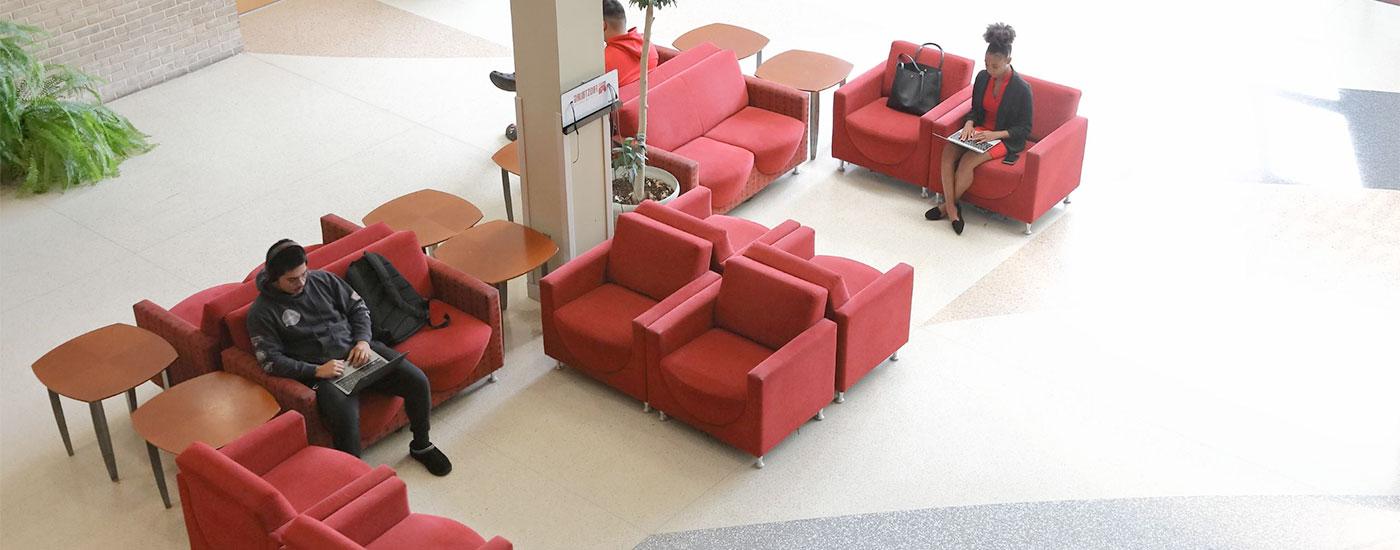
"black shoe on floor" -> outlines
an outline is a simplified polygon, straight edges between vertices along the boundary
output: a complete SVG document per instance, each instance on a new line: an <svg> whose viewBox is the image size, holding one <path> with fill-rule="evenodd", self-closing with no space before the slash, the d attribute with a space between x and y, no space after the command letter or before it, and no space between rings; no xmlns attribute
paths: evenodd
<svg viewBox="0 0 1400 550"><path fill-rule="evenodd" d="M518 136L517 128L516 124L511 123L506 129L505 132L505 136L508 140L512 141L516 141Z"/></svg>
<svg viewBox="0 0 1400 550"><path fill-rule="evenodd" d="M428 471L434 475L439 477L447 475L452 469L452 465L450 461L443 453L430 443L420 449L416 448L411 442L410 447L410 456L425 466Z"/></svg>
<svg viewBox="0 0 1400 550"><path fill-rule="evenodd" d="M934 207L925 212L925 218L928 220L942 220L945 216L944 212L938 207Z"/></svg>
<svg viewBox="0 0 1400 550"><path fill-rule="evenodd" d="M511 92L516 92L516 79L514 73L505 73L498 71L491 71L489 76L492 83L498 88L504 91Z"/></svg>
<svg viewBox="0 0 1400 550"><path fill-rule="evenodd" d="M964 220L960 218L960 219L952 221L951 224L953 229L957 235L961 235L965 226Z"/></svg>

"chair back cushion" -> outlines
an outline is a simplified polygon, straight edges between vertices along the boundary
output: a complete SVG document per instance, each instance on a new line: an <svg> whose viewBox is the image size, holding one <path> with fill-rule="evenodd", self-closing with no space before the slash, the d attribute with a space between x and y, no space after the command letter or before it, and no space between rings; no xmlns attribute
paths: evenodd
<svg viewBox="0 0 1400 550"><path fill-rule="evenodd" d="M617 220L607 263L607 280L659 302L710 269L712 244L701 238L676 229L637 213L633 212L620 215Z"/></svg>
<svg viewBox="0 0 1400 550"><path fill-rule="evenodd" d="M902 55L914 56L917 51L919 55L917 62L930 67L937 67L939 61L938 48L926 47L922 52L918 52L919 44L900 40L892 42L885 66L881 87L881 96L888 98L894 77L896 67ZM939 102L945 100L953 94L970 85L975 65L973 60L945 52Z"/></svg>
<svg viewBox="0 0 1400 550"><path fill-rule="evenodd" d="M719 51L719 47L707 42L681 52L668 59L664 58L666 53L658 48L660 62L657 67L648 71L649 87L653 88L657 85L668 80L688 68L695 65L699 61ZM621 87L619 91L619 98L625 102L635 99L640 95L640 80Z"/></svg>
<svg viewBox="0 0 1400 550"><path fill-rule="evenodd" d="M294 518L296 514L290 503L270 484L218 451L201 442L196 442L176 457L181 479L188 492L182 504L199 526L198 531L208 538L209 547L218 548L271 547L270 534Z"/></svg>
<svg viewBox="0 0 1400 550"><path fill-rule="evenodd" d="M366 227L360 228L341 238L326 244L308 248L307 253L308 266L312 269L317 269L338 259L385 237L393 232L386 223L381 222ZM253 281L266 265L261 264L247 275L245 281Z"/></svg>
<svg viewBox="0 0 1400 550"><path fill-rule="evenodd" d="M850 297L848 288L840 274L836 272L765 243L755 242L746 249L744 255L761 263L822 287L828 291L828 314L832 314L846 303Z"/></svg>
<svg viewBox="0 0 1400 550"><path fill-rule="evenodd" d="M704 134L748 104L747 86L733 52L724 50L705 57L663 82L649 86L647 139L649 145L672 151ZM640 111L640 96L624 103L618 120L622 135L632 136L637 134Z"/></svg>
<svg viewBox="0 0 1400 550"><path fill-rule="evenodd" d="M827 292L824 288L740 255L727 262L718 297L715 315L715 325L750 339L770 349L777 350L821 319L826 308Z"/></svg>
<svg viewBox="0 0 1400 550"><path fill-rule="evenodd" d="M698 218L651 200L647 200L637 207L636 212L672 227L707 240L712 244L712 264L720 265L735 253L725 229Z"/></svg>
<svg viewBox="0 0 1400 550"><path fill-rule="evenodd" d="M706 219L713 215L712 194L708 187L697 186L689 190L684 191L669 202L667 206L700 219Z"/></svg>
<svg viewBox="0 0 1400 550"><path fill-rule="evenodd" d="M1033 112L1032 129L1028 138L1032 141L1040 141L1062 125L1077 116L1077 108L1082 94L1080 90L1021 74L1020 76L1031 86L1033 101Z"/></svg>

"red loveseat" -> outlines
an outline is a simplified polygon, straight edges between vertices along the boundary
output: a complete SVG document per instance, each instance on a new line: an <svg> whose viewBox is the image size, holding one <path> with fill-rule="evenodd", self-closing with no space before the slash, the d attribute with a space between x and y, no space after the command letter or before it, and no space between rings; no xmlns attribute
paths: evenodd
<svg viewBox="0 0 1400 550"><path fill-rule="evenodd" d="M962 200L1025 223L1024 233L1030 235L1032 223L1062 199L1066 201L1070 194L1080 184L1087 134L1087 119L1076 114L1082 91L1033 77L1021 73L1021 77L1031 86L1033 100L1032 128L1022 157L1010 166L1000 162L986 162L975 169L972 187L963 194ZM946 135L963 126L962 120L971 110L970 91L966 100L952 108L935 122L935 130ZM929 187L937 192L943 192L938 176L943 140L938 140L931 156Z"/></svg>
<svg viewBox="0 0 1400 550"><path fill-rule="evenodd" d="M676 75L695 64L699 61L719 51L719 48L710 43L704 43L689 50L681 51L653 44L657 48L659 62L657 67L648 72L649 87L652 88ZM621 87L619 91L619 99L624 102L631 101L639 97L640 91L640 80ZM615 132L621 128L614 128Z"/></svg>
<svg viewBox="0 0 1400 550"><path fill-rule="evenodd" d="M823 317L827 298L825 289L749 259L737 256L729 261L724 276L644 328L647 362L647 393L664 420L668 414L756 457L755 467L764 467L763 456L810 418L822 419L822 408L831 401L834 389L837 325Z"/></svg>
<svg viewBox="0 0 1400 550"><path fill-rule="evenodd" d="M314 514L304 514L291 521L282 534L286 550L359 550L363 549L464 550L511 550L511 543L499 536L487 541L472 529L453 520L437 516L413 513L409 509L406 486L400 478L390 476L369 487L358 497L326 516L318 517Z"/></svg>
<svg viewBox="0 0 1400 550"><path fill-rule="evenodd" d="M422 253L412 232L401 231L375 242L323 268L343 278L350 263L361 258L364 252L376 252L388 259L418 293L428 299L431 318L437 320L448 314L452 322L441 328L423 327L417 334L394 347L397 351L409 353L412 362L424 371L431 385L433 406L439 404L478 380L490 376L503 365L502 329L497 291L492 287ZM249 303L224 318L234 346L225 350L222 355L224 369L246 377L266 387L284 408L302 413L307 419L308 433L313 445L330 445L330 435L320 421L313 390L296 380L272 376L264 372L254 357L246 326ZM366 447L408 422L399 397L370 392L361 396L360 421L362 445Z"/></svg>
<svg viewBox="0 0 1400 550"><path fill-rule="evenodd" d="M221 284L192 295L168 310L146 299L134 305L133 310L137 326L160 335L177 350L178 357L168 371L173 384L222 368L218 352L232 343L222 321L225 316L255 299L258 291L252 279L261 268L261 264L244 282ZM326 215L321 221L324 245L308 246L307 259L309 267L316 269L331 263L390 234L391 230L386 225L378 224L345 232L346 221L334 215Z"/></svg>
<svg viewBox="0 0 1400 550"><path fill-rule="evenodd" d="M633 212L618 216L614 237L566 263L540 280L541 315L545 352L549 356L643 402L644 411L649 407L641 329L691 295L720 277L710 269L712 243Z"/></svg>
<svg viewBox="0 0 1400 550"><path fill-rule="evenodd" d="M775 244L801 226L796 221L788 220L772 229L752 221L732 216L710 215L710 194L707 188L697 187L664 205L650 200L645 201L637 207L636 212L674 228L705 239L712 244L711 269L722 274L724 263L732 257L740 254L753 243Z"/></svg>
<svg viewBox="0 0 1400 550"><path fill-rule="evenodd" d="M177 456L177 482L191 548L195 550L280 548L280 530L300 513L326 514L344 504L346 494L355 494L385 478L386 466L374 471L358 458L332 449L308 446L302 415L289 411L219 450L198 441Z"/></svg>
<svg viewBox="0 0 1400 550"><path fill-rule="evenodd" d="M729 211L805 160L808 95L789 87L743 75L732 51L718 50L660 82L649 85L647 141L649 164L670 172L680 181L683 192L699 185L712 190L716 212ZM624 102L619 118L620 135L637 135L640 109L639 97ZM684 53L657 68L677 63Z"/></svg>
<svg viewBox="0 0 1400 550"><path fill-rule="evenodd" d="M835 377L836 403L844 402L846 392L860 379L887 359L898 361L897 351L909 340L914 273L911 266L902 262L883 274L876 269L860 262L843 257L816 255L795 255L780 248L759 243L747 248L746 257L827 289L826 317L837 324L837 352ZM809 227L803 227L798 232L813 232Z"/></svg>
<svg viewBox="0 0 1400 550"><path fill-rule="evenodd" d="M886 105L900 55L914 56L920 45L904 41L893 41L886 61L837 89L834 96L832 139L832 156L842 161L840 169L844 171L846 161L915 185L925 186L929 176L929 154L931 143L938 140L933 137L933 122L958 103L948 100L961 92L968 97L974 65L972 60L951 54L945 54L939 104L921 117L891 109ZM921 65L938 66L937 48L925 48L917 60Z"/></svg>

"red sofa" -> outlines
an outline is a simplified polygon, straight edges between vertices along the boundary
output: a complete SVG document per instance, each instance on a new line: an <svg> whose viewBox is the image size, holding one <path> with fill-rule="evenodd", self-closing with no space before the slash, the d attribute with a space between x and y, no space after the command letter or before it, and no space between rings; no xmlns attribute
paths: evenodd
<svg viewBox="0 0 1400 550"><path fill-rule="evenodd" d="M758 458L754 465L762 468L764 455L810 418L821 419L822 408L831 401L834 389L837 327L823 316L827 300L825 289L744 257L730 259L724 275L645 328L647 395L659 412L676 418Z"/></svg>
<svg viewBox="0 0 1400 550"><path fill-rule="evenodd" d="M177 482L191 548L195 550L280 548L281 529L300 513L323 513L343 503L344 495L383 478L385 467L375 471L356 457L332 449L308 446L302 416L292 412L278 417L219 450L198 441L177 456Z"/></svg>
<svg viewBox="0 0 1400 550"><path fill-rule="evenodd" d="M683 194L665 205L649 200L643 202L635 211L645 216L674 228L705 239L712 244L711 269L722 274L724 262L741 253L753 243L775 244L801 226L796 221L788 220L771 229L752 221L737 217L711 214L710 193L705 187L697 187Z"/></svg>
<svg viewBox="0 0 1400 550"><path fill-rule="evenodd" d="M842 161L841 170L849 162L918 186L926 186L929 176L929 151L934 142L942 142L933 137L934 122L958 103L949 99L960 93L968 97L974 65L972 60L951 54L945 55L939 104L921 117L894 110L886 106L897 63L901 55L913 56L919 48L919 44L903 41L893 41L886 61L837 89L834 96L832 138L832 156ZM923 65L938 66L938 52L936 48L925 48L917 61ZM935 165L934 178L939 174Z"/></svg>
<svg viewBox="0 0 1400 550"><path fill-rule="evenodd" d="M252 279L261 268L261 264L244 282L217 285L190 296L168 310L146 299L134 305L133 310L137 326L160 335L177 350L178 357L168 370L173 384L222 368L218 352L231 344L228 332L224 329L223 320L225 316L256 298L258 291ZM378 224L346 232L346 224L354 225L334 215L326 215L321 221L324 245L309 245L307 255L308 267L320 268L392 233L386 225Z"/></svg>
<svg viewBox="0 0 1400 550"><path fill-rule="evenodd" d="M644 350L642 346L641 329L702 288L720 277L710 270L712 245L707 241L633 212L620 215L617 220L614 237L565 264L540 280L541 315L545 353L562 364L570 366L644 403L644 411L648 400Z"/></svg>
<svg viewBox="0 0 1400 550"><path fill-rule="evenodd" d="M1061 200L1065 200L1080 183L1087 135L1087 119L1077 115L1077 108L1082 94L1080 90L1032 77L1022 73L1021 77L1031 86L1033 100L1032 128L1024 152L1015 164L1007 165L1001 162L987 162L975 168L973 186L964 193L961 200L1025 223L1025 233L1030 235L1032 223ZM934 123L935 130L946 135L963 126L962 119L972 110L969 91L965 100L951 108ZM944 141L938 139L931 153L929 188L942 193L942 185L938 177Z"/></svg>
<svg viewBox="0 0 1400 550"><path fill-rule="evenodd" d="M465 550L511 550L511 543L499 536L487 541L472 529L453 520L437 516L413 513L409 509L406 486L400 478L390 476L367 488L363 493L328 515L304 514L294 519L285 529L281 537L287 550L358 550L362 549Z"/></svg>
<svg viewBox="0 0 1400 550"><path fill-rule="evenodd" d="M853 385L887 358L898 361L897 351L909 340L913 286L913 268L902 262L883 274L876 269L860 262L842 257L807 254L800 256L776 247L758 243L748 248L744 256L827 289L826 315L837 327L837 349L835 379L836 403L844 402L845 394ZM803 227L798 232L813 233L809 227Z"/></svg>
<svg viewBox="0 0 1400 550"><path fill-rule="evenodd" d="M435 320L449 314L452 322L441 328L424 327L412 337L393 348L409 354L413 363L424 371L431 385L433 405L439 404L480 379L490 376L503 365L503 347L499 300L496 289L424 254L411 231L393 233L322 268L343 278L350 263L361 258L364 252L376 252L387 258L413 287L429 301L430 316ZM223 369L246 377L266 387L284 408L302 413L307 419L308 433L313 444L330 446L330 436L321 422L316 408L314 391L297 380L272 376L264 372L254 357L246 326L249 304L226 316L225 323L234 345L222 352ZM360 421L362 444L366 447L408 422L399 397L371 392L361 396Z"/></svg>
<svg viewBox="0 0 1400 550"><path fill-rule="evenodd" d="M727 212L806 159L808 95L793 88L743 75L733 52L719 49L655 83L649 83L647 144L650 164L673 174L681 183L682 192L701 185L712 190L716 212ZM640 110L639 97L624 102L618 119L621 136L637 135ZM658 67L658 71L683 61L686 52Z"/></svg>

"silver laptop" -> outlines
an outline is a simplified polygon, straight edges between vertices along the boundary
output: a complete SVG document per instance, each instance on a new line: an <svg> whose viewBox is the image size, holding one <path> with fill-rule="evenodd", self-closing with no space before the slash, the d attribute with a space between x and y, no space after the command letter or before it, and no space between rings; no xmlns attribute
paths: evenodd
<svg viewBox="0 0 1400 550"><path fill-rule="evenodd" d="M347 366L340 376L333 381L335 387L348 396L361 389L376 382L391 370L391 367L403 361L407 354L401 354L391 360L387 360L372 350L370 352L371 358L368 362L358 367Z"/></svg>
<svg viewBox="0 0 1400 550"><path fill-rule="evenodd" d="M979 143L971 140L965 140L959 139L961 132L961 128L950 135L943 138L948 141L973 151L980 153L985 153L999 143L1002 140L991 140Z"/></svg>

